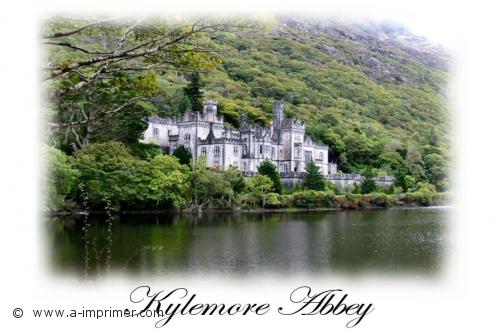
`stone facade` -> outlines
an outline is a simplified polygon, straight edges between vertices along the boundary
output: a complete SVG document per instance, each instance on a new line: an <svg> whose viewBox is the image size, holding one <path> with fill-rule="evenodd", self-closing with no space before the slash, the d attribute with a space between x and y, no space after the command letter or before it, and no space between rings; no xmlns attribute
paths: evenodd
<svg viewBox="0 0 500 330"><path fill-rule="evenodd" d="M328 161L328 145L313 140L305 134L305 126L304 122L284 116L284 101L275 101L273 108L273 121L267 128L251 123L243 116L239 130L224 125L224 118L217 115L217 101L207 100L204 104L203 112L186 111L183 115L176 118L165 119L156 117L149 118L149 124L142 141L146 143L156 143L171 155L181 145L187 147L191 152L195 160L201 156L206 157L208 167L238 168L246 175L253 175L264 160L271 160L276 166L285 184L290 187L302 182L306 165L310 161L314 161L327 180L342 186L361 182L364 178L358 174L345 174L337 173L337 167L336 163ZM383 177L386 179L376 178L376 181L386 186L392 184L392 177Z"/></svg>
<svg viewBox="0 0 500 330"><path fill-rule="evenodd" d="M204 110L200 113L188 111L178 118L164 119L156 117L149 118L149 125L142 142L158 144L171 154L182 144L190 150L196 160L199 156L205 156L209 167L235 167L246 173L254 173L262 162L267 159L271 160L277 167L280 173L304 173L307 162L313 161L317 164L324 175L336 173L336 164L328 162L328 146L320 142L314 141L305 134L305 124L301 121L295 120L284 116L284 101L276 101L274 105L272 124L267 127L251 124L244 116L239 130L225 126L223 118L217 114L217 102L208 99L204 104Z"/></svg>

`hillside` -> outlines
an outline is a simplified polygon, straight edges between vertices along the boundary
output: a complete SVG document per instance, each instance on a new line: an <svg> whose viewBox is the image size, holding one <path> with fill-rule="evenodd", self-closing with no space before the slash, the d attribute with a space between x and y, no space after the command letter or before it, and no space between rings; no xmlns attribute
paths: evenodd
<svg viewBox="0 0 500 330"><path fill-rule="evenodd" d="M446 89L448 56L444 50L415 35L396 23L339 20L323 21L285 17L278 17L254 23L253 28L214 34L212 39L218 46L221 65L215 70L203 76L205 82L204 96L218 101L227 122L237 127L242 113L247 113L252 120L262 123L270 121L273 99L282 98L286 101L286 114L306 121L308 134L330 145L330 159L338 162L341 170L362 172L372 168L376 174L395 174L410 185L422 181L429 181L442 190L449 189L447 176L450 159L450 115L446 105ZM171 71L163 74L158 81L167 94L167 105L158 105L160 117L177 111L183 88L187 82L184 75Z"/></svg>

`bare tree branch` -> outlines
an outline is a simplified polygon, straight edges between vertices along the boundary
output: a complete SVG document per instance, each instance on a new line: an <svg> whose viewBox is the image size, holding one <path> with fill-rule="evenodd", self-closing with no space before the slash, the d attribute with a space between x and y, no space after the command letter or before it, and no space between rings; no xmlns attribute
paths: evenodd
<svg viewBox="0 0 500 330"><path fill-rule="evenodd" d="M43 44L52 45L56 46L65 47L82 52L87 54L96 55L108 55L113 54L110 52L100 52L87 50L77 46L75 46L67 42L60 42L48 41L44 41Z"/></svg>

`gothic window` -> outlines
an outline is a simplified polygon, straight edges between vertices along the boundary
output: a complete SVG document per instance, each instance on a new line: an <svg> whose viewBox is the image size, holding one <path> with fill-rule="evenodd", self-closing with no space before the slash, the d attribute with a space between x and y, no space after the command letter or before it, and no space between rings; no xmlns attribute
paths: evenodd
<svg viewBox="0 0 500 330"><path fill-rule="evenodd" d="M295 148L295 158L300 158L301 156L301 148Z"/></svg>
<svg viewBox="0 0 500 330"><path fill-rule="evenodd" d="M153 134L154 136L158 136L159 134L159 128L153 128Z"/></svg>
<svg viewBox="0 0 500 330"><path fill-rule="evenodd" d="M214 155L220 155L220 148L219 146L215 146L214 149Z"/></svg>
<svg viewBox="0 0 500 330"><path fill-rule="evenodd" d="M261 145L259 145L259 153L262 154L263 154L263 146Z"/></svg>
<svg viewBox="0 0 500 330"><path fill-rule="evenodd" d="M295 135L294 138L295 142L301 142L301 136L299 135Z"/></svg>
<svg viewBox="0 0 500 330"><path fill-rule="evenodd" d="M185 134L184 139L185 143L186 142L190 141L190 134Z"/></svg>
<svg viewBox="0 0 500 330"><path fill-rule="evenodd" d="M281 172L287 172L288 170L288 164L280 164L280 168Z"/></svg>
<svg viewBox="0 0 500 330"><path fill-rule="evenodd" d="M168 136L172 135L171 134L171 130L168 130L167 133Z"/></svg>
<svg viewBox="0 0 500 330"><path fill-rule="evenodd" d="M201 150L201 154L202 156L206 156L206 147L202 147Z"/></svg>
<svg viewBox="0 0 500 330"><path fill-rule="evenodd" d="M305 154L305 163L310 163L308 162L312 161L312 152L310 151L305 151L304 156Z"/></svg>
<svg viewBox="0 0 500 330"><path fill-rule="evenodd" d="M272 147L271 152L271 157L274 158L275 158L275 149L276 148Z"/></svg>
<svg viewBox="0 0 500 330"><path fill-rule="evenodd" d="M233 149L233 153L236 157L238 154L238 146L234 146Z"/></svg>
<svg viewBox="0 0 500 330"><path fill-rule="evenodd" d="M323 152L319 152L319 161L323 162L324 156Z"/></svg>

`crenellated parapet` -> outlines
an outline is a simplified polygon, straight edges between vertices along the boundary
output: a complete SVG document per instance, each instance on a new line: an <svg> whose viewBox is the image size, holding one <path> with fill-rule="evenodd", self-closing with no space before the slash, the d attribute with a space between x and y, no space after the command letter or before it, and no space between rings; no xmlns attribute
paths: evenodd
<svg viewBox="0 0 500 330"><path fill-rule="evenodd" d="M289 118L287 117L282 120L281 128L284 129L292 129L305 130L305 122L297 119Z"/></svg>

